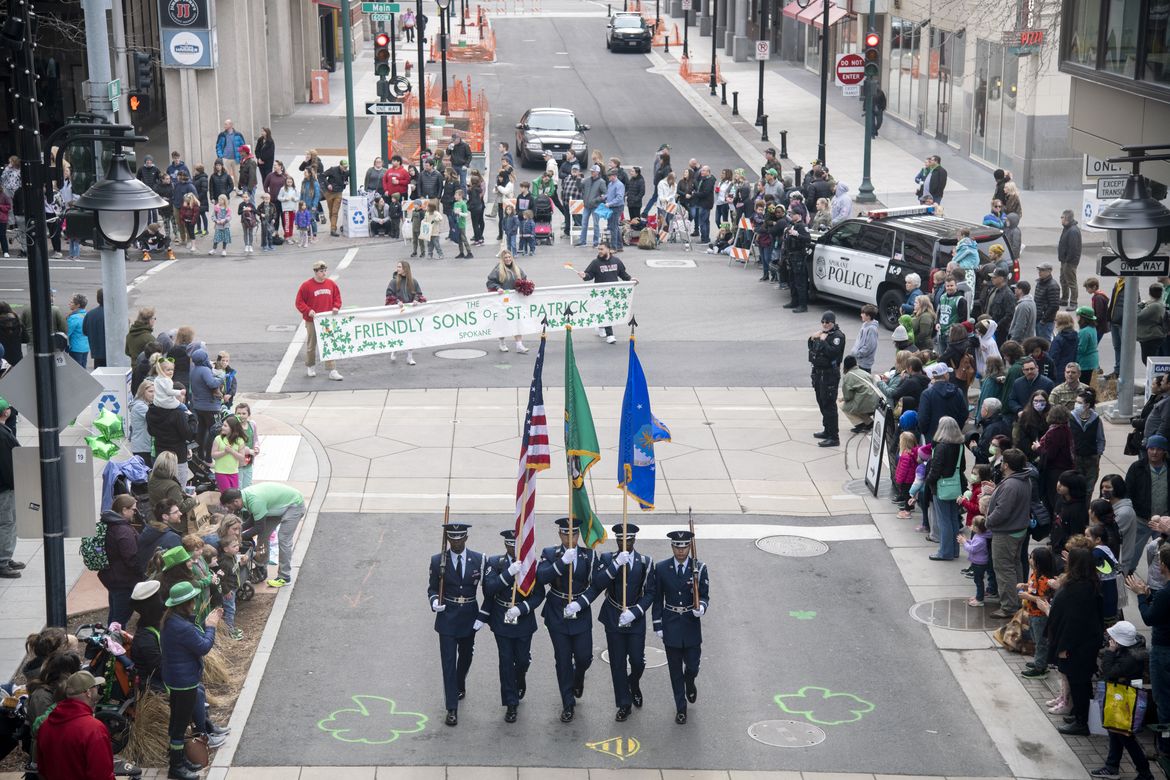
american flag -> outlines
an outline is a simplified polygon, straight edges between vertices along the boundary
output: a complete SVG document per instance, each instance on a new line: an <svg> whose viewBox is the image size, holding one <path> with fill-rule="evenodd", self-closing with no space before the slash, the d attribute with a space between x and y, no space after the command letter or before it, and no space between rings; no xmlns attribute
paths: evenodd
<svg viewBox="0 0 1170 780"><path fill-rule="evenodd" d="M516 520L517 556L522 568L517 579L519 593L525 596L530 594L535 583L537 559L535 539L535 520L534 513L536 472L549 468L550 463L549 437L543 398L542 375L547 335L542 331L526 413L519 462L519 470L516 491Z"/></svg>

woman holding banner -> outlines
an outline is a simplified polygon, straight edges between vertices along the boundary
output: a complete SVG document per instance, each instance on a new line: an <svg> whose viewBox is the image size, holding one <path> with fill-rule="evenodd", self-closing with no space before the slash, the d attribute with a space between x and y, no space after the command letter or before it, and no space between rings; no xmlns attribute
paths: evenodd
<svg viewBox="0 0 1170 780"><path fill-rule="evenodd" d="M394 274L389 282L386 291L385 306L413 304L425 302L425 298L422 293L418 282L414 279L409 261L399 261ZM411 350L407 350L407 364L412 366L416 364ZM391 351L390 356L391 361L396 361L396 353Z"/></svg>
<svg viewBox="0 0 1170 780"><path fill-rule="evenodd" d="M504 250L500 253L499 263L492 269L487 278L487 291L502 294L508 291L515 291L518 281L527 280L526 274L515 261L511 252ZM515 334L515 348L518 353L524 354L530 351L523 343L521 334ZM502 335L499 339L499 351L508 353L508 348Z"/></svg>

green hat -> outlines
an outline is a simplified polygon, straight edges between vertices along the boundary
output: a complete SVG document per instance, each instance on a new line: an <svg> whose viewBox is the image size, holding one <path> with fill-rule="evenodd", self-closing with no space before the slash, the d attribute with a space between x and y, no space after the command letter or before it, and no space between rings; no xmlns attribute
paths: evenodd
<svg viewBox="0 0 1170 780"><path fill-rule="evenodd" d="M183 581L173 585L170 591L170 596L165 602L166 607L173 607L191 600L195 598L199 593L199 589L192 583L188 581Z"/></svg>
<svg viewBox="0 0 1170 780"><path fill-rule="evenodd" d="M1082 317L1089 321L1094 322L1097 320L1093 309L1089 306L1080 306L1075 311L1076 317ZM0 411L2 411L1 407Z"/></svg>
<svg viewBox="0 0 1170 780"><path fill-rule="evenodd" d="M10 408L10 405L8 401L2 397L0 397L0 413Z"/></svg>
<svg viewBox="0 0 1170 780"><path fill-rule="evenodd" d="M175 546L163 552L162 559L164 572L170 569L187 562L191 559L190 553L183 546Z"/></svg>

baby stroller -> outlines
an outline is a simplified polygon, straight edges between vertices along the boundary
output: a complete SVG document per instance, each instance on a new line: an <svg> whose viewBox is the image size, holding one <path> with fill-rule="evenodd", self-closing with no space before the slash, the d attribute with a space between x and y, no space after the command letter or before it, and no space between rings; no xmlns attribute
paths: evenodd
<svg viewBox="0 0 1170 780"><path fill-rule="evenodd" d="M87 624L79 627L76 633L78 640L84 647L84 668L106 681L103 687L101 700L95 709L94 717L106 725L111 737L114 753L120 753L129 742L131 728L135 717L136 691L138 683L138 673L129 656L130 648L133 637L126 631L112 631L102 624Z"/></svg>
<svg viewBox="0 0 1170 780"><path fill-rule="evenodd" d="M245 537L241 539L239 564L240 578L240 585L236 592L237 600L242 602L251 600L255 593L254 585L265 581L268 577L268 568L266 560L261 560L257 553L257 545L255 539Z"/></svg>
<svg viewBox="0 0 1170 780"><path fill-rule="evenodd" d="M551 198L546 195L541 195L533 198L531 204L531 208L533 212L535 244L552 245L555 240L555 234L552 228L552 219L553 209Z"/></svg>

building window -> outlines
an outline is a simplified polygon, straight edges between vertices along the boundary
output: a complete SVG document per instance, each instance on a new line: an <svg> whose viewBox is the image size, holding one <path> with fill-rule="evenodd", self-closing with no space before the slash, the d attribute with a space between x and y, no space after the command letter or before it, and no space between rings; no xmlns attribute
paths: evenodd
<svg viewBox="0 0 1170 780"><path fill-rule="evenodd" d="M973 105L974 118L971 130L971 154L994 165L1005 166L1010 164L1015 148L1016 107L1018 92L1019 57L1005 51L1005 47L998 42L979 39L976 45L976 83Z"/></svg>
<svg viewBox="0 0 1170 780"><path fill-rule="evenodd" d="M1071 5L1069 31L1067 37L1067 61L1095 68L1097 64L1098 44L1101 9L1101 0L1075 0Z"/></svg>
<svg viewBox="0 0 1170 780"><path fill-rule="evenodd" d="M1149 8L1144 35L1145 78L1156 83L1170 84L1170 0L1149 0Z"/></svg>
<svg viewBox="0 0 1170 780"><path fill-rule="evenodd" d="M1131 78L1136 76L1137 45L1141 0L1110 0L1106 31L1104 65L1103 70Z"/></svg>

